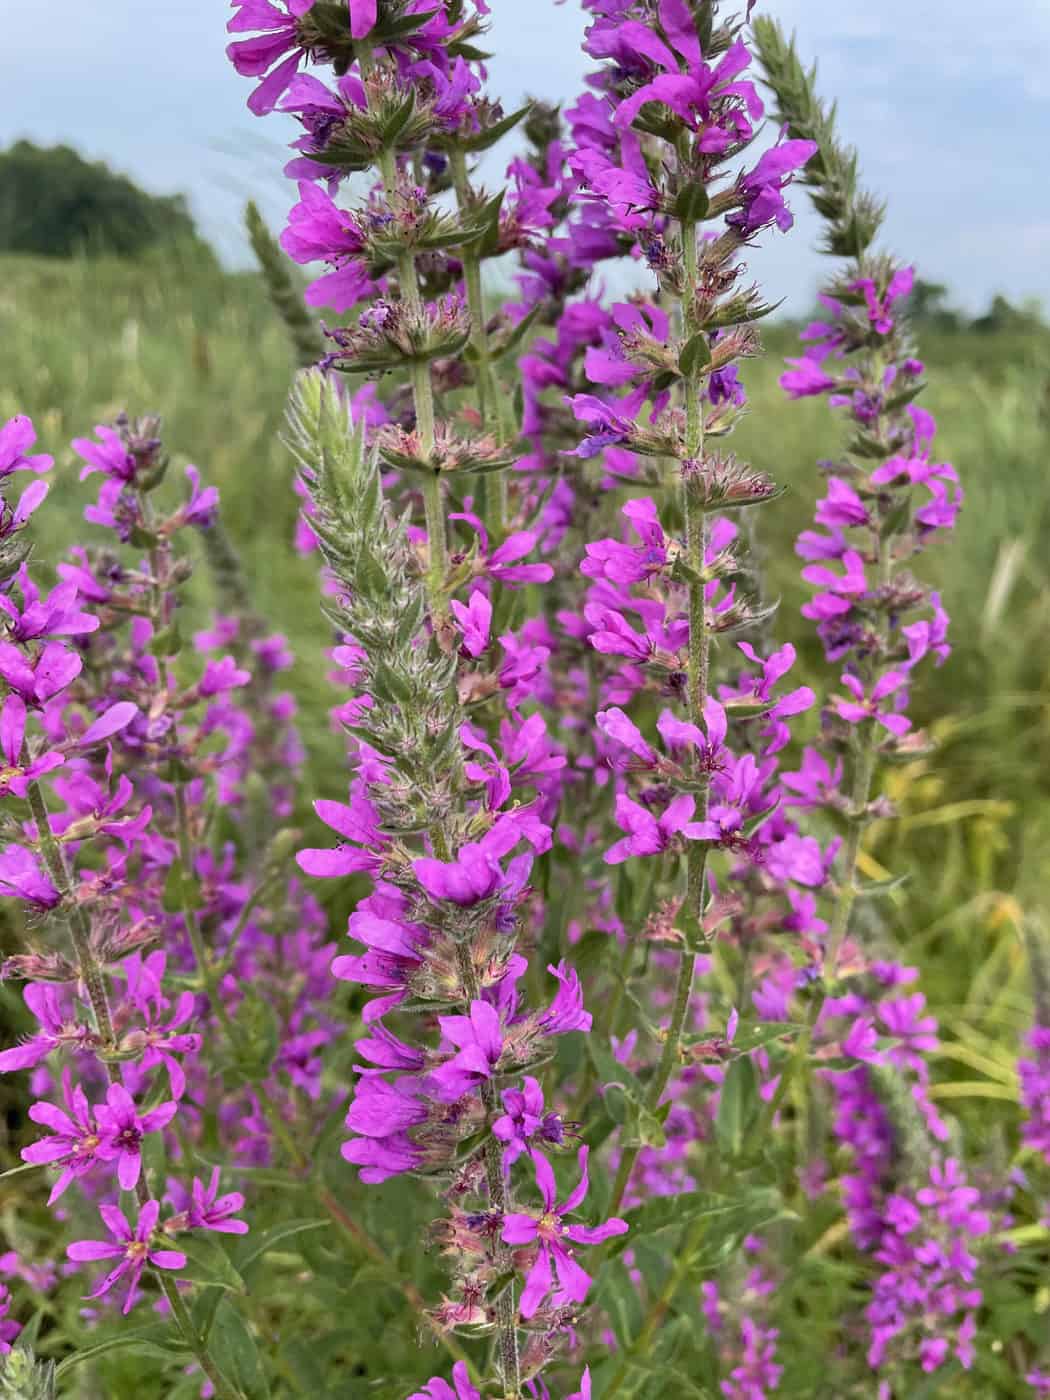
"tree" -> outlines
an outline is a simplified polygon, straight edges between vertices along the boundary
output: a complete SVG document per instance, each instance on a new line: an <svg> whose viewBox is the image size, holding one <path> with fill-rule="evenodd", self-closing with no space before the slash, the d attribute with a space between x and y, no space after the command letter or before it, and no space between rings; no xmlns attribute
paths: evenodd
<svg viewBox="0 0 1050 1400"><path fill-rule="evenodd" d="M68 146L43 148L22 140L0 155L0 251L58 257L111 254L133 257L158 244L176 242L193 243L212 256L199 236L183 196L156 196L139 189L131 180L111 170L104 162L89 162Z"/></svg>

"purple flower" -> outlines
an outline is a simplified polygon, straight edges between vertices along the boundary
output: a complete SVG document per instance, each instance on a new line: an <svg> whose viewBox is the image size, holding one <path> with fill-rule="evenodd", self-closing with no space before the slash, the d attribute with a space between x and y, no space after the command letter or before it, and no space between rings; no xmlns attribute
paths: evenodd
<svg viewBox="0 0 1050 1400"><path fill-rule="evenodd" d="M10 1293L6 1286L0 1282L0 1355L7 1355L11 1350L11 1344L22 1331L21 1324L7 1316L10 1306Z"/></svg>
<svg viewBox="0 0 1050 1400"><path fill-rule="evenodd" d="M378 817L374 807L364 796L351 792L349 805L322 799L314 803L315 810L323 822L346 839L349 844L340 844L336 849L308 848L297 852L296 862L308 874L321 878L334 878L378 869L379 861L378 854L387 844L378 824Z"/></svg>
<svg viewBox="0 0 1050 1400"><path fill-rule="evenodd" d="M13 844L7 846L0 854L0 893L19 898L26 903L39 909L51 909L60 903L61 897L50 878L41 868L35 855L26 848ZM9 1068L21 1067L10 1064Z"/></svg>
<svg viewBox="0 0 1050 1400"><path fill-rule="evenodd" d="M796 359L788 359L787 363L795 367L783 373L778 381L790 398L796 399L822 394L837 388L838 381L826 373L816 361L807 356Z"/></svg>
<svg viewBox="0 0 1050 1400"><path fill-rule="evenodd" d="M97 1152L103 1161L116 1161L118 1180L122 1189L131 1191L138 1181L141 1171L141 1145L143 1136L149 1132L159 1130L169 1123L176 1113L177 1105L175 1101L166 1101L141 1117L131 1096L121 1084L111 1084L107 1090L106 1103L98 1108L97 1117L102 1133L102 1141Z"/></svg>
<svg viewBox="0 0 1050 1400"><path fill-rule="evenodd" d="M377 19L377 0L348 0L351 37L356 40L366 37L376 25Z"/></svg>
<svg viewBox="0 0 1050 1400"><path fill-rule="evenodd" d="M53 458L48 454L26 455L27 451L36 441L36 432L32 421L25 415L20 414L6 421L0 429L0 480L17 471L47 472L53 465Z"/></svg>
<svg viewBox="0 0 1050 1400"><path fill-rule="evenodd" d="M669 710L663 710L656 726L666 746L672 753L691 748L696 751L701 769L709 773L714 772L721 766L728 726L725 710L721 703L712 696L707 696L703 708L703 718L706 734L697 726L689 722L680 720Z"/></svg>
<svg viewBox="0 0 1050 1400"><path fill-rule="evenodd" d="M690 822L695 809L695 797L685 792L674 799L659 818L624 794L618 794L616 799L615 818L617 826L628 834L605 852L604 859L607 864L619 864L633 857L660 853L669 847L677 834L691 835L690 827L698 825Z"/></svg>
<svg viewBox="0 0 1050 1400"><path fill-rule="evenodd" d="M45 598L41 598L24 565L18 571L17 579L23 598L23 606L20 610L8 593L0 592L0 607L11 620L6 633L14 641L23 643L48 637L77 636L96 631L100 625L98 617L81 611L76 607L77 589L74 583L61 583Z"/></svg>
<svg viewBox="0 0 1050 1400"><path fill-rule="evenodd" d="M407 1400L482 1400L481 1394L470 1382L467 1364L461 1361L455 1364L452 1371L453 1383L452 1387L443 1379L435 1377L428 1382L424 1390L413 1393Z"/></svg>
<svg viewBox="0 0 1050 1400"><path fill-rule="evenodd" d="M533 1142L560 1146L565 1138L565 1127L560 1116L554 1112L546 1112L543 1091L538 1081L530 1076L524 1076L522 1089L512 1087L504 1090L502 1094L504 1113L493 1122L492 1133L506 1144L503 1154L504 1167L508 1169L524 1152L531 1149Z"/></svg>
<svg viewBox="0 0 1050 1400"><path fill-rule="evenodd" d="M554 1290L558 1299L583 1302L592 1280L576 1261L570 1244L595 1244L628 1231L627 1222L614 1217L598 1227L564 1224L564 1218L580 1206L588 1191L587 1147L581 1147L578 1157L581 1180L561 1205L557 1204L557 1188L553 1171L547 1159L537 1152L532 1157L543 1205L541 1216L513 1213L504 1216L502 1241L516 1247L536 1243L538 1248L520 1300L522 1318L530 1319Z"/></svg>
<svg viewBox="0 0 1050 1400"><path fill-rule="evenodd" d="M739 180L736 189L742 208L728 216L727 222L746 236L752 235L772 222L783 232L793 227L794 220L783 198L782 191L790 175L808 163L818 149L817 142L802 140L788 140L780 143L764 154L753 169Z"/></svg>
<svg viewBox="0 0 1050 1400"><path fill-rule="evenodd" d="M874 684L868 696L860 679L848 672L842 674L841 681L854 698L853 702L837 698L834 702L838 714L849 723L858 724L870 719L875 720L896 736L904 735L911 727L910 719L897 711L888 709L880 703L908 684L907 674L897 671L890 671L881 676Z"/></svg>
<svg viewBox="0 0 1050 1400"><path fill-rule="evenodd" d="M286 7L283 11L268 0L232 0L238 12L228 23L227 32L265 31L253 38L233 42L227 46L227 55L240 75L264 78L248 99L248 107L256 115L264 115L273 111L278 100L288 88L304 56L298 44L297 20L311 10L314 0L282 0ZM282 60L282 56L290 51L291 56Z"/></svg>
<svg viewBox="0 0 1050 1400"><path fill-rule="evenodd" d="M50 641L36 659L35 665L30 665L21 650L9 641L0 641L0 677L31 706L40 707L64 690L83 671L84 663L77 654L58 641Z"/></svg>
<svg viewBox="0 0 1050 1400"><path fill-rule="evenodd" d="M499 1062L503 1047L503 1035L498 1012L488 1002L473 1000L467 1016L442 1016L438 1018L443 1037L457 1047L457 1053L431 1074L426 1081L428 1090L439 1102L452 1103L493 1076Z"/></svg>
<svg viewBox="0 0 1050 1400"><path fill-rule="evenodd" d="M556 965L548 965L547 970L556 978L560 985L554 999L548 1008L536 1017L537 1027L546 1035L564 1034L577 1031L588 1032L592 1025L592 1015L584 1010L582 988L576 970L563 960Z"/></svg>
<svg viewBox="0 0 1050 1400"><path fill-rule="evenodd" d="M803 606L801 610L803 616L816 621L822 621L848 613L853 605L851 600L864 595L868 586L863 557L856 550L846 550L841 557L846 570L845 575L840 575L822 565L810 565L802 570L802 577L808 582L824 590Z"/></svg>
<svg viewBox="0 0 1050 1400"><path fill-rule="evenodd" d="M93 1036L87 1026L68 1018L63 1012L57 987L46 983L29 983L23 990L24 1001L42 1028L26 1041L0 1053L0 1073L33 1068L57 1047L86 1048Z"/></svg>
<svg viewBox="0 0 1050 1400"><path fill-rule="evenodd" d="M493 606L483 591L479 588L471 593L469 602L465 605L457 600L450 601L450 610L458 623L463 635L463 649L465 653L474 658L480 657L489 645Z"/></svg>
<svg viewBox="0 0 1050 1400"><path fill-rule="evenodd" d="M572 409L576 419L588 425L591 431L588 436L579 447L569 454L584 458L596 456L608 446L630 441L634 433L635 425L631 419L619 415L607 404L593 395L579 394L565 399Z"/></svg>
<svg viewBox="0 0 1050 1400"><path fill-rule="evenodd" d="M9 794L25 798L28 784L65 762L64 755L55 750L46 750L38 754L27 763L23 764L26 712L25 703L19 695L9 693L0 712L0 748L6 765L0 771L0 797Z"/></svg>
<svg viewBox="0 0 1050 1400"><path fill-rule="evenodd" d="M363 1013L366 1024L370 1024L387 1009L405 999L410 979L421 966L429 936L424 926L409 922L405 915L408 902L405 896L393 887L380 882L374 892L359 903L349 920L348 933L367 948L365 955L344 955L333 960L332 973L338 978L384 989L391 994L370 1002Z"/></svg>
<svg viewBox="0 0 1050 1400"><path fill-rule="evenodd" d="M216 660L209 660L197 688L199 694L203 697L209 697L251 684L251 672L237 666L233 657L226 656Z"/></svg>
<svg viewBox="0 0 1050 1400"><path fill-rule="evenodd" d="M580 571L589 578L604 578L614 585L623 586L641 582L661 572L668 564L668 541L661 525L655 503L649 497L630 500L621 511L641 541L641 547L609 539L586 544L586 557L580 566Z"/></svg>
<svg viewBox="0 0 1050 1400"><path fill-rule="evenodd" d="M190 486L189 498L180 508L175 519L176 526L191 526L201 529L208 529L214 524L219 508L219 493L217 487L211 486L202 489L200 473L194 465L186 465L185 474Z"/></svg>
<svg viewBox="0 0 1050 1400"><path fill-rule="evenodd" d="M103 1205L99 1208L103 1221L113 1237L114 1243L89 1240L74 1242L67 1247L67 1256L78 1263L104 1259L119 1259L117 1266L103 1278L89 1296L93 1299L104 1295L124 1277L128 1277L128 1289L122 1312L127 1316L135 1302L143 1272L147 1264L157 1268L179 1270L186 1266L186 1256L178 1251L154 1248L150 1240L157 1226L160 1206L155 1199L142 1204L136 1228L133 1232L123 1213L114 1205Z"/></svg>
<svg viewBox="0 0 1050 1400"><path fill-rule="evenodd" d="M31 1120L51 1129L51 1135L43 1137L22 1150L21 1155L24 1161L36 1164L61 1164L62 1170L49 1195L48 1204L53 1204L65 1191L71 1182L88 1171L101 1159L102 1134L82 1087L71 1083L69 1068L63 1072L62 1081L66 1112L45 1101L35 1102L27 1112Z"/></svg>
<svg viewBox="0 0 1050 1400"><path fill-rule="evenodd" d="M413 866L416 876L426 893L436 901L447 900L462 907L470 907L500 892L508 883L515 884L518 872L515 866L514 876L505 875L499 862L519 841L522 833L512 814L499 820L479 842L466 844L460 848L455 860L448 862L426 857L415 860Z"/></svg>
<svg viewBox="0 0 1050 1400"><path fill-rule="evenodd" d="M138 462L116 430L108 425L97 425L94 432L101 441L97 443L87 438L75 438L72 443L73 448L88 464L81 469L80 480L84 479L96 472L100 472L111 480L124 484L134 482L138 469Z"/></svg>
<svg viewBox="0 0 1050 1400"><path fill-rule="evenodd" d="M1017 1062L1021 1085L1020 1100L1026 1115L1020 1131L1024 1143L1042 1155L1050 1165L1050 1026L1035 1025L1027 1036L1028 1055Z"/></svg>
<svg viewBox="0 0 1050 1400"><path fill-rule="evenodd" d="M246 1222L231 1218L244 1208L244 1195L236 1191L219 1197L220 1168L214 1167L207 1185L195 1176L192 1185L191 1199L187 1213L190 1228L210 1230L221 1233L246 1234L250 1228Z"/></svg>

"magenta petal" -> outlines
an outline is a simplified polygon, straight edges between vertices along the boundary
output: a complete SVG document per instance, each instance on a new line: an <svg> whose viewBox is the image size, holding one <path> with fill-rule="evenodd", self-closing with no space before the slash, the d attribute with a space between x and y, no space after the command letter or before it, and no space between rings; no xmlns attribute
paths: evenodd
<svg viewBox="0 0 1050 1400"><path fill-rule="evenodd" d="M159 1250L149 1253L149 1262L156 1267L177 1270L185 1268L186 1264L186 1256L181 1252L170 1250Z"/></svg>
<svg viewBox="0 0 1050 1400"><path fill-rule="evenodd" d="M335 878L370 869L372 864L372 858L362 851L347 847L338 848L308 848L297 853L296 862L305 873L320 878Z"/></svg>
<svg viewBox="0 0 1050 1400"><path fill-rule="evenodd" d="M598 1244L609 1238L626 1233L629 1229L628 1223L618 1218L613 1218L599 1226L589 1227L578 1225L573 1225L566 1227L565 1233L574 1242L582 1244Z"/></svg>
<svg viewBox="0 0 1050 1400"><path fill-rule="evenodd" d="M520 1301L520 1310L522 1317L527 1319L533 1316L551 1289L552 1277L550 1258L547 1248L541 1246L535 1262L528 1276Z"/></svg>
<svg viewBox="0 0 1050 1400"><path fill-rule="evenodd" d="M78 741L82 748L100 741L127 727L138 712L138 706L130 702L121 702L112 706L100 717L92 723Z"/></svg>
<svg viewBox="0 0 1050 1400"><path fill-rule="evenodd" d="M349 0L350 31L352 39L360 39L366 37L375 26L377 17L377 0Z"/></svg>
<svg viewBox="0 0 1050 1400"><path fill-rule="evenodd" d="M528 1244L536 1238L538 1226L536 1220L529 1215L512 1213L504 1216L502 1238L505 1243L516 1245Z"/></svg>
<svg viewBox="0 0 1050 1400"><path fill-rule="evenodd" d="M125 1253L123 1245L97 1241L78 1241L70 1244L67 1248L67 1256L71 1259L78 1262L84 1262L121 1256Z"/></svg>

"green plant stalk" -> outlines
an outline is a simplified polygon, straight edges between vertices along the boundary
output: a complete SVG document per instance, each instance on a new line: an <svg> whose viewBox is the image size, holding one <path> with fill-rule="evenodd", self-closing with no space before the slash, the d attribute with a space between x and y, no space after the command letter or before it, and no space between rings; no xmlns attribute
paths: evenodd
<svg viewBox="0 0 1050 1400"><path fill-rule="evenodd" d="M701 725L709 687L710 633L707 625L704 574L709 531L706 512L685 478L682 489L686 528L687 560L697 580L689 584L689 613L690 623L687 698L690 722ZM645 1106L654 1113L679 1062L681 1040L691 1002L698 945L692 937L687 937L680 952L672 1013L657 1069L648 1089ZM686 911L698 930L703 928L705 879L708 849L706 842L694 842L688 847L686 881ZM701 457L705 448L700 375L696 370L685 380L686 430L686 455L691 461ZM697 229L694 221L683 220L681 227L685 273L684 326L687 339L696 332L693 308L697 278ZM640 1149L632 1146L623 1151L615 1180L609 1210L614 1215L621 1203ZM698 821L707 819L710 786L704 781L700 793ZM698 754L693 756L693 776L700 777Z"/></svg>
<svg viewBox="0 0 1050 1400"><path fill-rule="evenodd" d="M476 355L474 374L478 409L484 430L494 432L499 442L503 440L499 393L493 370L489 349L481 270L481 259L472 243L461 251L467 297L471 320L471 342ZM505 472L499 472L492 478L482 478L482 485L493 488L487 503L491 507L492 525L496 531L503 531L507 517L507 480ZM463 218L472 211L465 153L454 147L449 156L459 212Z"/></svg>
<svg viewBox="0 0 1050 1400"><path fill-rule="evenodd" d="M663 1288L651 1304L639 1333L626 1352L623 1363L604 1391L604 1400L611 1400L621 1389L630 1372L632 1359L646 1354L678 1290L693 1264L693 1254L701 1242L705 1229L705 1222L698 1220L687 1234L673 1267Z"/></svg>
<svg viewBox="0 0 1050 1400"><path fill-rule="evenodd" d="M247 1400L240 1388L232 1386L225 1378L214 1361L206 1344L202 1341L191 1316L178 1290L175 1280L167 1276L161 1270L154 1270L171 1309L173 1318L188 1347L192 1352L205 1375L214 1387L217 1400Z"/></svg>
<svg viewBox="0 0 1050 1400"><path fill-rule="evenodd" d="M84 909L75 902L72 879L63 850L51 831L49 815L42 788L36 780L27 785L27 799L37 830L37 844L51 879L65 906L65 919L73 945L81 978L87 991L97 1031L105 1048L114 1049L115 1039L112 1018L106 991L104 974L91 946L89 925Z"/></svg>
<svg viewBox="0 0 1050 1400"><path fill-rule="evenodd" d="M430 556L426 587L434 632L440 635L447 613L446 582L448 571L448 554L445 516L438 473L424 477L424 501ZM520 1394L521 1380L516 1320L517 1306L513 1283L501 1292L497 1302L498 1344L505 1400L516 1400ZM412 388L422 456L429 457L434 449L435 413L429 364L417 361L412 364ZM507 1203L500 1148L496 1140L489 1135L484 1151L486 1177L493 1209L505 1213ZM420 310L422 302L414 257L409 251L399 256L398 267L402 300L411 309ZM459 967L468 1004L481 994L467 947L459 946ZM383 184L389 196L397 187L396 155L390 147L379 153L378 162ZM432 848L437 859L448 861L451 855L443 831L435 827L429 833ZM499 1105L494 1086L485 1085L481 1093L489 1120L498 1115ZM362 76L367 81L373 69L372 55L362 46L359 54ZM501 1240L496 1246L497 1260L502 1265L509 1261L509 1254Z"/></svg>
<svg viewBox="0 0 1050 1400"><path fill-rule="evenodd" d="M496 1302L500 1366L506 1394L504 1400L517 1400L521 1389L520 1362L516 1324L517 1310L516 1289L512 1280L501 1292ZM502 1215L506 1213L508 1201L500 1145L490 1131L487 1135L483 1151L486 1178L492 1207ZM457 943L457 957L460 976L468 996L468 1005L480 997L480 989L467 944ZM490 1126L501 1111L497 1089L491 1081L484 1081L479 1088ZM501 1273L510 1272L510 1252L501 1239L496 1241L496 1257Z"/></svg>
<svg viewBox="0 0 1050 1400"><path fill-rule="evenodd" d="M429 564L427 574L427 593L435 632L441 634L448 612L445 588L448 571L448 553L445 516L440 483L440 474L435 472L423 475L423 495L429 550ZM435 440L435 410L429 362L412 361L411 380L421 455L428 459L432 457ZM413 253L405 252L398 259L398 271L401 299L410 310L420 310L423 305ZM397 183L396 157L393 149L387 148L378 155L378 163L384 187L389 197L395 191ZM371 68L371 56L361 55L362 74L367 76Z"/></svg>
<svg viewBox="0 0 1050 1400"><path fill-rule="evenodd" d="M830 922L827 949L820 986L811 1002L802 1034L782 1071L776 1091L757 1120L746 1146L753 1147L766 1136L798 1076L808 1062L815 1029L836 974L838 962L848 930L857 895L857 869L877 765L877 738L876 721L868 719L857 739L848 818L849 828L843 855L841 879ZM892 539L883 539L876 533L879 588L888 587L893 575ZM886 624L884 620L879 627L880 641L886 642Z"/></svg>

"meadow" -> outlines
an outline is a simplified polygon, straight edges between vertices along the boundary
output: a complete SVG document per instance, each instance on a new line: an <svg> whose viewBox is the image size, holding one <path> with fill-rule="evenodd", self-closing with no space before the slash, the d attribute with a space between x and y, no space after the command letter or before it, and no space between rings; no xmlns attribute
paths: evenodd
<svg viewBox="0 0 1050 1400"><path fill-rule="evenodd" d="M1017 924L1022 911L1037 914L1050 865L1050 371L1050 332L923 334L930 409L939 421L941 454L957 464L967 493L955 547L932 554L924 566L952 605L954 651L948 663L929 676L916 698L938 741L934 755L892 773L892 794L903 820L871 837L870 862L909 872L908 921L894 935L933 976L941 1010L983 1022L1010 1061L1013 1031L1027 1019ZM290 547L298 503L291 487L293 462L280 437L296 357L260 276L160 253L148 261L0 259L0 417L28 406L48 444L64 443L120 412L161 414L175 460L194 462L221 491L224 522L242 563L256 606L275 628L295 636L297 657L291 684L300 703L312 775L328 783L341 743L327 718L333 695L322 654L331 634L316 604L315 567ZM810 517L819 480L814 464L836 451L835 429L819 401L787 402L777 383L784 357L797 352L797 327L773 323L764 332L765 355L745 367L751 410L733 441L737 452L788 484L790 492L768 528L766 593L781 600L777 629L820 674L817 642L798 612L805 595L790 544ZM84 532L80 516L89 490L76 484L73 452L57 457L58 478L40 551L53 558ZM203 556L191 594L203 613L216 599ZM1004 998L990 1018L981 998L991 986Z"/></svg>
<svg viewBox="0 0 1050 1400"><path fill-rule="evenodd" d="M939 452L957 465L967 497L953 546L933 552L923 566L952 609L954 651L944 667L927 669L914 695L914 713L936 741L931 753L889 768L882 782L898 819L871 825L859 862L865 878L905 877L871 925L872 937L922 969L922 984L942 1030L932 1091L972 1134L989 1169L1006 1160L1018 1116L1016 1063L1019 1038L1033 1020L1030 976L1020 936L1024 920L1041 918L1050 870L1050 503L1050 333L970 332L923 337L930 388L924 401L940 422ZM35 540L42 568L86 535L80 518L90 488L78 484L74 453L59 446L119 413L160 413L176 465L192 461L221 492L224 525L243 567L256 611L293 640L297 659L285 680L296 695L307 755L306 793L345 800L344 742L328 715L338 696L327 676L331 630L317 606L316 557L302 558L291 548L298 503L292 489L293 463L281 437L288 388L296 368L294 348L258 274L228 272L171 251L140 261L0 258L0 420L27 411L56 460L51 499ZM836 453L835 427L821 401L787 402L777 383L784 356L796 353L797 327L773 323L764 331L765 356L743 367L751 408L734 441L736 451L789 486L780 510L761 513L755 545L766 562L764 594L781 599L776 634L800 650L799 682L826 690L828 675L812 630L798 614L805 596L791 542L810 519L819 482L813 463ZM188 609L202 621L219 599L207 560L198 545ZM305 806L295 813L309 844L324 844L322 829ZM332 904L333 937L344 913L345 893ZM0 996L11 1012L20 999L7 987ZM810 716L795 735L804 741L817 722ZM343 1189L361 1195L340 1167ZM1035 1305L1050 1314L1044 1288ZM293 1394L312 1393L300 1376Z"/></svg>

